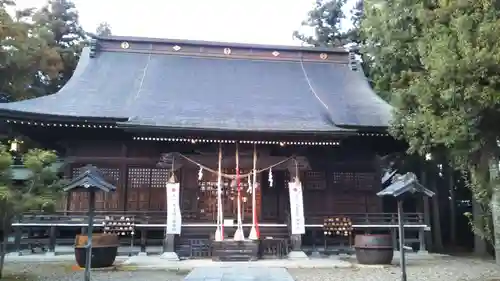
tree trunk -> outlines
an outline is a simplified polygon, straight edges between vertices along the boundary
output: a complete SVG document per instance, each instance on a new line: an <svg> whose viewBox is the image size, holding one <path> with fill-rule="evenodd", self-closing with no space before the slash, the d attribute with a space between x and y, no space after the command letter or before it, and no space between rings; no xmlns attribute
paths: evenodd
<svg viewBox="0 0 500 281"><path fill-rule="evenodd" d="M4 237L1 237L2 241L0 245L0 279L2 279L3 275L3 271L5 258L6 252L6 242L8 235L1 235Z"/></svg>
<svg viewBox="0 0 500 281"><path fill-rule="evenodd" d="M3 273L5 257L6 253L7 246L6 246L11 227L11 217L9 214L8 206L7 202L3 201L1 204L0 209L3 213L0 224L1 229L0 230L0 237L1 241L0 244L0 280L3 276Z"/></svg>
<svg viewBox="0 0 500 281"><path fill-rule="evenodd" d="M456 232L457 228L456 221L457 217L456 208L456 199L455 188L454 171L452 167L448 167L449 171L448 172L448 179L450 199L450 241L451 245L455 248L457 245L457 234Z"/></svg>
<svg viewBox="0 0 500 281"><path fill-rule="evenodd" d="M443 252L442 233L440 217L440 211L439 196L441 196L440 192L437 186L435 177L434 176L430 182L429 180L431 190L435 191L435 195L431 198L432 202L432 229L434 245L434 252Z"/></svg>
<svg viewBox="0 0 500 281"><path fill-rule="evenodd" d="M472 201L472 206L473 222L476 228L482 229L484 228L482 216L483 218L484 214L484 213L480 205L474 197ZM485 239L476 233L474 233L474 254L478 256L486 256L487 254L487 244Z"/></svg>
<svg viewBox="0 0 500 281"><path fill-rule="evenodd" d="M487 255L487 239L493 239L487 229L485 217L489 211L488 209L491 201L490 192L490 183L489 164L490 155L487 149L484 147L479 156L478 162L474 165L470 167L470 174L472 198L472 229L474 233L474 253L479 256L483 256Z"/></svg>
<svg viewBox="0 0 500 281"><path fill-rule="evenodd" d="M500 266L500 185L498 181L499 168L498 164L498 160L496 157L492 157L492 158L489 162L490 182L492 190L492 196L490 205L492 214L493 222L493 236L495 255L496 264Z"/></svg>

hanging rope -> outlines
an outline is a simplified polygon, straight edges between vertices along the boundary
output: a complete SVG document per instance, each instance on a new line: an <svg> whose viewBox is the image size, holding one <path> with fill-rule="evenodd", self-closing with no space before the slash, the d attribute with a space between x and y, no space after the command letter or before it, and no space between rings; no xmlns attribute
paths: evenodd
<svg viewBox="0 0 500 281"><path fill-rule="evenodd" d="M201 164L190 158L180 153L175 153L177 154L181 157L190 162L205 170L218 175L219 173L219 172L206 166ZM292 156L288 158L271 165L263 169L257 170L256 173L260 173L264 172L291 160L295 160L295 156ZM221 176L230 179L236 179L237 175L236 174L228 174L220 172ZM243 174L238 175L241 178L249 177L253 174L253 170L251 172Z"/></svg>

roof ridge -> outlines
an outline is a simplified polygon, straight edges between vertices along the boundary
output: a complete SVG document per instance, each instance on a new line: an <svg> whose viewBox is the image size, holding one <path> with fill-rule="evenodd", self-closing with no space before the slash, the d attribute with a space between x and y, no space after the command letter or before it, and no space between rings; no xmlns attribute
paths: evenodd
<svg viewBox="0 0 500 281"><path fill-rule="evenodd" d="M185 44L183 45L200 45L214 47L252 48L263 49L269 49L285 51L301 51L316 52L320 53L324 52L333 53L341 53L346 54L350 52L346 48L334 47L331 48L327 47L305 46L282 45L276 44L245 43L233 42L212 41L196 40L161 38L145 37L123 36L97 36L93 37L98 41L106 41L144 43Z"/></svg>

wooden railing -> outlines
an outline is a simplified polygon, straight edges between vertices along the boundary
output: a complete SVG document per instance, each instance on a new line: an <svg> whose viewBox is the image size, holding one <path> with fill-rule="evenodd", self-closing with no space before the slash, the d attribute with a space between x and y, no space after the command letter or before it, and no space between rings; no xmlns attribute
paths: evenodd
<svg viewBox="0 0 500 281"><path fill-rule="evenodd" d="M306 214L306 226L315 226L319 227L322 226L325 218L334 217L348 217L354 225L398 225L398 217L397 213L337 213L335 214L330 214L307 216ZM424 220L422 213L405 213L403 216L403 220L405 225L424 225Z"/></svg>
<svg viewBox="0 0 500 281"><path fill-rule="evenodd" d="M78 226L83 225L88 223L87 212L57 212L44 214L39 212L32 212L30 213L25 213L14 220L14 226L38 226L48 226L48 224L65 224ZM354 225L398 225L398 217L396 213L344 213L326 214L322 214L306 215L306 227L319 227L323 225L323 220L328 217L333 217L338 216L349 217ZM104 220L105 216L133 216L138 224L164 224L166 221L166 211L130 211L122 212L96 211L95 223L99 224ZM403 217L405 225L424 225L423 213L405 213ZM183 211L182 215L184 224L206 222L212 221L204 221L194 212Z"/></svg>
<svg viewBox="0 0 500 281"><path fill-rule="evenodd" d="M55 245L70 245L74 242L74 233L85 231L88 221L87 212L61 212L49 213L32 212L25 213L14 220L13 225L15 232L15 239L10 243L12 251L18 251L27 245L38 244L44 245L48 251L55 251ZM137 234L134 239L134 244L140 247L141 251L146 251L146 247L153 246L160 246L162 242L162 237L153 237L149 235L159 231L163 231L166 221L166 212L160 211L133 211L123 212L97 211L94 223L98 229L102 226L103 221L106 216L133 216L136 222ZM329 214L306 216L306 228L314 232L322 232L324 218L339 216L350 217L354 227L362 231L374 229L396 229L398 222L397 214L391 213L347 213L345 214ZM196 220L196 213L183 211L183 227L193 227L202 231L211 232L215 225L214 221L204 221ZM422 234L426 227L423 221L423 213L405 213L404 222L407 227L414 228ZM288 227L289 223L278 223L272 224L261 223L261 229L267 229ZM130 244L130 237L122 240L123 245ZM61 233L70 231L73 235L66 234L65 239ZM28 237L24 234L28 230ZM246 228L250 226L245 223Z"/></svg>

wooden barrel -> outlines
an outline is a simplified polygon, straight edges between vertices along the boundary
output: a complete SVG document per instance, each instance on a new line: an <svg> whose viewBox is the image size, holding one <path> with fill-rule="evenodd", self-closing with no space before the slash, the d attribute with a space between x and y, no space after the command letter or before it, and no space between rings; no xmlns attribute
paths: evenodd
<svg viewBox="0 0 500 281"><path fill-rule="evenodd" d="M394 252L391 235L383 234L375 234L373 235L356 235L355 240L355 249L357 261L361 264L391 264L393 258Z"/></svg>
<svg viewBox="0 0 500 281"><path fill-rule="evenodd" d="M112 266L116 258L119 244L118 236L113 234L106 234L98 233L92 235L92 245L91 268L100 268ZM75 256L77 264L81 267L85 267L86 259L86 247L88 240L88 235L77 235L75 239Z"/></svg>

